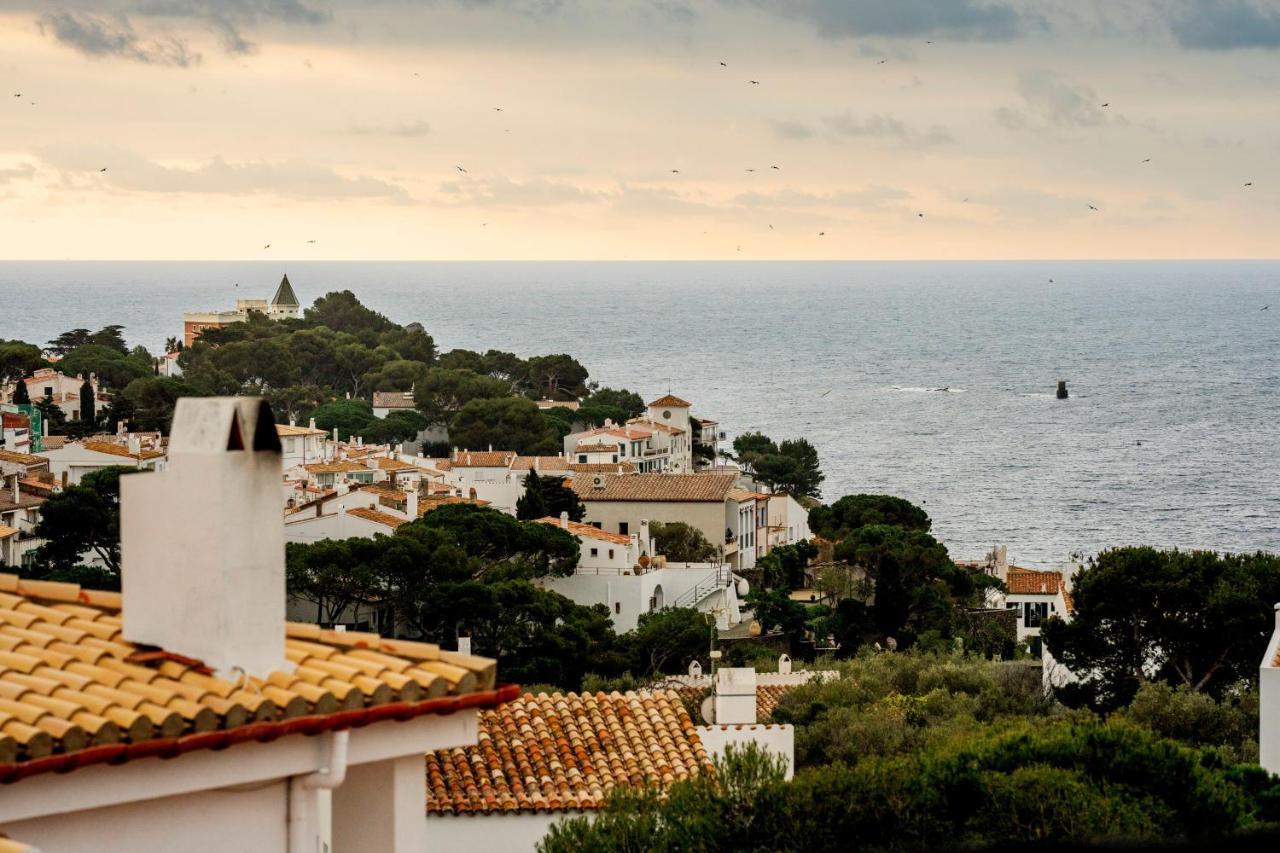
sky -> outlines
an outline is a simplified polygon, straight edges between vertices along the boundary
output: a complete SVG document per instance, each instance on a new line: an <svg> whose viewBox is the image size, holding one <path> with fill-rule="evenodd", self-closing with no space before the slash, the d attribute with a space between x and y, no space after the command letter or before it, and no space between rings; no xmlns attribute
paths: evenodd
<svg viewBox="0 0 1280 853"><path fill-rule="evenodd" d="M1280 256L1280 0L397 0L0 0L0 259L817 259L1272 258Z"/></svg>

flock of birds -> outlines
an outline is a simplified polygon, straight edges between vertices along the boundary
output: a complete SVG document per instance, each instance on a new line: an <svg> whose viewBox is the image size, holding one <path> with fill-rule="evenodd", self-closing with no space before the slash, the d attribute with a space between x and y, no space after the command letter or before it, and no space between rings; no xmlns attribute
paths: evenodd
<svg viewBox="0 0 1280 853"><path fill-rule="evenodd" d="M469 174L468 170L462 165L454 165L455 170L462 174ZM1092 212L1101 213L1101 209L1093 203L1088 203L1087 207ZM749 79L747 83L752 86L762 86L761 80ZM1107 101L1099 104L1099 109L1107 109L1112 105ZM884 65L888 62L888 58L877 59L876 65ZM753 167L744 168L744 173L754 173L758 170ZM1152 162L1152 158L1148 157L1141 160L1140 164L1148 164ZM504 107L494 106L493 111L500 113L504 112ZM769 166L770 170L781 171L781 167L775 164ZM727 61L719 61L719 67L729 68ZM1254 186L1252 181L1248 181L1243 184L1244 189ZM925 213L921 211L915 215L920 219L925 219ZM826 237L826 231L817 231L817 237ZM23 97L23 93L14 93L12 97L20 99ZM101 167L98 173L107 173L108 167ZM671 174L680 174L680 170L672 167ZM271 248L272 243L268 243L263 246L263 251ZM311 239L306 241L307 244L315 244L317 240ZM36 106L36 101L27 100L31 106ZM774 231L774 226L770 223L767 228ZM932 45L932 41L926 40L923 44ZM965 197L962 203L969 203L969 198ZM413 72L414 77L420 77L419 72ZM1269 305L1259 310L1268 310ZM483 228L488 223L481 223ZM740 244L736 250L741 251ZM1049 279L1049 283L1053 283L1053 279Z"/></svg>

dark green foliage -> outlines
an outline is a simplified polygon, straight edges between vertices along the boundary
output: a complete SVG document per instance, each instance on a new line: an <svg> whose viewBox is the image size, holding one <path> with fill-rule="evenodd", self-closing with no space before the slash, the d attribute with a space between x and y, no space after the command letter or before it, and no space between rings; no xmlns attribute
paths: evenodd
<svg viewBox="0 0 1280 853"><path fill-rule="evenodd" d="M651 522L650 529L655 554L665 556L671 562L706 562L719 559L721 551L720 547L708 541L700 530L684 522Z"/></svg>
<svg viewBox="0 0 1280 853"><path fill-rule="evenodd" d="M39 579L64 580L77 576L101 577L108 586L103 588L119 589L120 564L119 527L119 477L135 472L132 468L117 465L86 474L78 485L73 485L51 495L41 507L40 520L35 529L36 535L47 540L36 552L36 561L28 576ZM89 552L103 562L104 570L81 568L82 556Z"/></svg>
<svg viewBox="0 0 1280 853"><path fill-rule="evenodd" d="M639 394L626 389L614 389L605 387L595 389L587 396L582 399L579 411L585 408L594 408L602 411L608 410L619 415L613 420L620 423L643 414L646 410L646 406Z"/></svg>
<svg viewBox="0 0 1280 853"><path fill-rule="evenodd" d="M857 529L869 525L890 525L927 532L931 527L931 522L926 512L903 498L886 495L857 494L842 497L831 505L815 507L810 513L809 524L814 533L829 540L836 541L844 538Z"/></svg>
<svg viewBox="0 0 1280 853"><path fill-rule="evenodd" d="M510 382L466 369L454 369L435 367L426 371L415 387L415 404L431 423L449 423L470 401L503 398L511 395L512 387Z"/></svg>
<svg viewBox="0 0 1280 853"><path fill-rule="evenodd" d="M41 411L43 423L49 435L65 435L67 431L67 418L60 406L54 401L51 395L46 394L43 398L36 401L34 405Z"/></svg>
<svg viewBox="0 0 1280 853"><path fill-rule="evenodd" d="M124 353L115 348L94 343L88 343L69 352L57 365L59 371L69 376L96 374L99 383L113 390L121 390L135 379L155 375L150 356Z"/></svg>
<svg viewBox="0 0 1280 853"><path fill-rule="evenodd" d="M429 424L426 418L419 412L412 410L392 410L384 419L374 418L358 433L368 442L377 444L394 443L412 440L422 431L428 428Z"/></svg>
<svg viewBox="0 0 1280 853"><path fill-rule="evenodd" d="M1257 675L1258 655L1274 627L1273 603L1280 599L1280 556L1265 554L1222 555L1209 552L1160 551L1146 546L1105 550L1076 575L1072 592L1076 610L1070 623L1052 618L1042 629L1042 636L1055 658L1081 678L1064 696L1102 708L1114 708L1131 702L1141 684L1154 680L1220 696Z"/></svg>
<svg viewBox="0 0 1280 853"><path fill-rule="evenodd" d="M764 587L788 590L808 587L805 571L809 564L818 554L818 550L812 542L805 540L791 545L776 547L757 561L756 568L760 573Z"/></svg>
<svg viewBox="0 0 1280 853"><path fill-rule="evenodd" d="M467 402L453 419L449 428L450 439L455 446L466 449L477 450L492 448L496 450L513 450L523 455L552 455L562 446L556 428L544 418L533 401L515 396L500 399L478 399Z"/></svg>
<svg viewBox="0 0 1280 853"><path fill-rule="evenodd" d="M790 494L796 497L817 497L820 493L820 486L825 477L821 472L816 449L804 438L784 441L779 444L761 433L746 433L735 438L734 447L739 462L752 472L755 478L776 492Z"/></svg>
<svg viewBox="0 0 1280 853"><path fill-rule="evenodd" d="M936 631L945 637L953 634L955 605L978 604L981 589L997 583L993 578L956 567L942 544L922 530L885 525L868 525L857 529L835 548L837 558L864 569L874 584L875 601L872 610L877 634L883 638L894 637L903 649L927 631Z"/></svg>
<svg viewBox="0 0 1280 853"><path fill-rule="evenodd" d="M315 419L317 428L330 432L336 427L340 439L345 441L353 436L362 435L365 429L375 421L371 404L366 401L357 399L341 399L327 402L308 413L308 419Z"/></svg>
<svg viewBox="0 0 1280 853"><path fill-rule="evenodd" d="M1185 686L1173 687L1167 684L1148 682L1139 688L1131 704L1119 714L1131 723L1145 727L1160 736L1197 746L1220 748L1231 762L1254 763L1258 761L1259 695L1256 687L1240 694L1226 696L1220 703L1205 693L1192 691Z"/></svg>
<svg viewBox="0 0 1280 853"><path fill-rule="evenodd" d="M26 384L20 376L16 381L14 392L12 398L12 403L20 405L30 404L31 402L28 389Z"/></svg>
<svg viewBox="0 0 1280 853"><path fill-rule="evenodd" d="M573 490L565 485L562 478L554 476L542 476L531 470L524 480L525 493L517 502L517 518L531 520L549 516L559 518L562 513L567 513L570 521L581 521L585 514L585 506Z"/></svg>
<svg viewBox="0 0 1280 853"><path fill-rule="evenodd" d="M38 368L45 366L45 361L39 347L17 340L0 340L0 385L5 385L29 376Z"/></svg>
<svg viewBox="0 0 1280 853"><path fill-rule="evenodd" d="M59 356L64 356L75 349L89 343L93 335L88 329L78 328L63 333L47 343L46 349Z"/></svg>
<svg viewBox="0 0 1280 853"><path fill-rule="evenodd" d="M362 305L352 292L344 290L339 292L331 292L317 299L313 305L304 311L304 322L311 327L325 327L333 331L352 335L367 347L377 346L379 335L397 329L396 325L384 316Z"/></svg>
<svg viewBox="0 0 1280 853"><path fill-rule="evenodd" d="M713 621L710 615L688 608L665 608L654 612L640 615L636 630L625 636L629 643L629 652L632 672L654 674L677 674L686 672L690 662L695 659L706 660L715 634Z"/></svg>
<svg viewBox="0 0 1280 853"><path fill-rule="evenodd" d="M142 431L159 431L167 434L169 429L177 399L181 397L204 396L199 389L179 378L151 376L133 381L118 395L127 402L132 414L130 418L130 429Z"/></svg>
<svg viewBox="0 0 1280 853"><path fill-rule="evenodd" d="M96 396L90 380L86 378L79 389L79 419L83 422L91 425L96 423Z"/></svg>
<svg viewBox="0 0 1280 853"><path fill-rule="evenodd" d="M529 358L525 364L526 374L532 395L541 399L554 400L577 400L584 394L588 371L569 354L555 354Z"/></svg>

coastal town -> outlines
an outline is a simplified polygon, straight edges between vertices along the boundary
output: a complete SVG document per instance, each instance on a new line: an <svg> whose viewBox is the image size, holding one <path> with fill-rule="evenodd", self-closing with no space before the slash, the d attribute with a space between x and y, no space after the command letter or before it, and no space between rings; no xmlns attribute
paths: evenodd
<svg viewBox="0 0 1280 853"><path fill-rule="evenodd" d="M512 851L606 844L604 816L623 793L677 792L741 770L746 755L779 801L798 796L828 759L815 752L826 711L900 666L920 681L862 701L894 731L928 730L942 696L999 694L1047 722L1073 707L1133 720L1154 691L1179 689L1227 715L1248 688L1258 708L1239 759L1280 773L1280 613L1269 599L1234 603L1240 631L1179 659L1173 643L1208 643L1215 627L1147 637L1139 648L1105 633L1133 571L1189 571L1179 553L1125 548L1049 571L1017 567L1001 543L974 559L951 559L922 509L891 495L852 494L823 503L817 452L806 441L739 432L666 387L641 395L587 384L588 373L567 354L523 359L508 353L437 352L421 325L401 326L361 306L353 293L326 293L305 311L287 275L268 299L240 299L233 309L189 312L160 357L128 349L118 328L73 331L46 346L0 341L0 833L0 850L155 849L156 835L217 838L220 849L425 851L467 845ZM1279 578L1274 557L1195 556L1196 577L1264 595ZM347 359L364 367L307 396L279 386L271 372L332 337L317 363ZM1154 725L1144 736L1195 739ZM1266 816L1245 808L1239 827Z"/></svg>

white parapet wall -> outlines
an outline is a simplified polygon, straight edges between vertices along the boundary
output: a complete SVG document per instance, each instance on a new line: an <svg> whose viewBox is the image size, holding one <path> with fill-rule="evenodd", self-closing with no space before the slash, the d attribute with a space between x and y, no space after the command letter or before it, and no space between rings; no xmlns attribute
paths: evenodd
<svg viewBox="0 0 1280 853"><path fill-rule="evenodd" d="M426 853L456 853L460 851L501 851L505 853L532 853L553 824L564 819L585 815L592 816L589 812L560 812L461 815L433 814L426 815L427 840Z"/></svg>
<svg viewBox="0 0 1280 853"><path fill-rule="evenodd" d="M704 746L712 757L721 757L730 745L738 749L745 748L747 744L755 744L764 752L781 758L784 763L786 779L790 780L794 774L794 727L790 725L774 724L755 724L751 725L718 725L697 727L697 732Z"/></svg>
<svg viewBox="0 0 1280 853"><path fill-rule="evenodd" d="M1280 604L1276 604L1276 626L1260 666L1260 702L1259 727L1260 765L1272 774L1280 774Z"/></svg>

